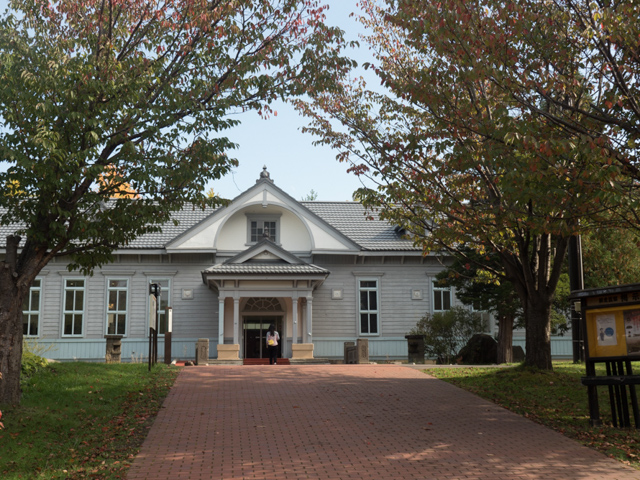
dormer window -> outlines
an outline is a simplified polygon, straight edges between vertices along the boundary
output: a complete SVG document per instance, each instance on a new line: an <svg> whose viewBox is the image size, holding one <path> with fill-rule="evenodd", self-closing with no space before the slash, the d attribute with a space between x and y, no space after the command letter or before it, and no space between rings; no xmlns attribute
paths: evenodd
<svg viewBox="0 0 640 480"><path fill-rule="evenodd" d="M265 237L275 241L276 235L276 221L251 221L251 237L250 242L253 243L260 241L260 239Z"/></svg>
<svg viewBox="0 0 640 480"><path fill-rule="evenodd" d="M280 215L247 215L247 222L248 229L247 236L247 244L254 244L259 242L264 238L268 238L275 243L279 243L280 239L279 229L280 223Z"/></svg>

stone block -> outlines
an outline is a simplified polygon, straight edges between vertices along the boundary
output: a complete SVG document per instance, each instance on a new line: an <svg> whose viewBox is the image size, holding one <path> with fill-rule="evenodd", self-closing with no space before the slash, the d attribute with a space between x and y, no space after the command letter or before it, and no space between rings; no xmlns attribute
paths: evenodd
<svg viewBox="0 0 640 480"><path fill-rule="evenodd" d="M309 359L314 359L313 353L314 349L314 345L311 343L305 343L301 344L292 344L292 360Z"/></svg>
<svg viewBox="0 0 640 480"><path fill-rule="evenodd" d="M357 362L357 348L355 344L353 345L349 345L345 347L345 363L348 364L356 364Z"/></svg>
<svg viewBox="0 0 640 480"><path fill-rule="evenodd" d="M513 362L515 363L519 363L524 362L526 356L524 350L521 346L513 346L513 351L512 349L513 355Z"/></svg>
<svg viewBox="0 0 640 480"><path fill-rule="evenodd" d="M121 343L122 335L105 335L106 342L106 346L105 363L121 363Z"/></svg>
<svg viewBox="0 0 640 480"><path fill-rule="evenodd" d="M492 336L485 334L475 334L460 351L457 358L458 363L474 365L489 365L497 363L497 342Z"/></svg>
<svg viewBox="0 0 640 480"><path fill-rule="evenodd" d="M356 342L344 342L344 363L346 364L351 363L355 363L355 359L354 357L354 362L349 362L348 353L348 348L351 347L355 347L355 343ZM353 350L353 355L355 355L355 348Z"/></svg>
<svg viewBox="0 0 640 480"><path fill-rule="evenodd" d="M369 343L368 339L357 339L356 348L356 363L361 364L369 364Z"/></svg>
<svg viewBox="0 0 640 480"><path fill-rule="evenodd" d="M240 344L217 344L217 360L239 360L239 354Z"/></svg>
<svg viewBox="0 0 640 480"><path fill-rule="evenodd" d="M196 365L208 365L209 357L209 338L201 338L197 340L196 347Z"/></svg>

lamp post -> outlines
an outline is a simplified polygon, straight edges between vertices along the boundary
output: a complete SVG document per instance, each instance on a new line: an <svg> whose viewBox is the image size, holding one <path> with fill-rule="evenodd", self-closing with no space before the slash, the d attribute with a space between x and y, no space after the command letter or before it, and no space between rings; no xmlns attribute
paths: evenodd
<svg viewBox="0 0 640 480"><path fill-rule="evenodd" d="M569 240L568 256L569 264L569 274L570 288L571 292L584 289L583 267L581 245L581 237L578 235L574 235ZM571 310L571 322L573 355L573 363L580 363L584 361L584 355L582 334L581 327L581 315L572 303Z"/></svg>
<svg viewBox="0 0 640 480"><path fill-rule="evenodd" d="M171 359L172 327L172 307L167 307L167 330L164 337L164 363L168 365L171 364Z"/></svg>
<svg viewBox="0 0 640 480"><path fill-rule="evenodd" d="M151 366L157 364L157 331L158 309L158 298L161 294L161 286L156 283L149 284L149 365L149 371L151 370Z"/></svg>

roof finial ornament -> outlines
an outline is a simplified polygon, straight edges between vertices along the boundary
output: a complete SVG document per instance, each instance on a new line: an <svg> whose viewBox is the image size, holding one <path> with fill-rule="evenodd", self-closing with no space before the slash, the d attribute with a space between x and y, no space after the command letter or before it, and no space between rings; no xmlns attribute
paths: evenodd
<svg viewBox="0 0 640 480"><path fill-rule="evenodd" d="M267 170L267 169L266 165L263 166L263 170L260 174L260 177L258 181L263 180L261 179L266 179L272 182L274 181L270 178L270 174Z"/></svg>

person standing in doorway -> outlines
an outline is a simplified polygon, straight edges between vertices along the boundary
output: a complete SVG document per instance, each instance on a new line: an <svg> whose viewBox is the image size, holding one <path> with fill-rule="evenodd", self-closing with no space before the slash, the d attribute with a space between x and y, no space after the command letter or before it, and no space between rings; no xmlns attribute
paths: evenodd
<svg viewBox="0 0 640 480"><path fill-rule="evenodd" d="M275 325L271 324L268 331L266 335L267 348L269 356L270 365L277 364L277 358L278 344L280 339L279 334L275 329Z"/></svg>

